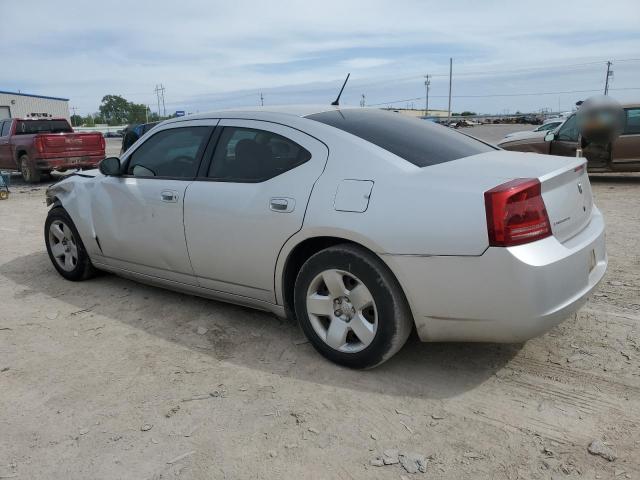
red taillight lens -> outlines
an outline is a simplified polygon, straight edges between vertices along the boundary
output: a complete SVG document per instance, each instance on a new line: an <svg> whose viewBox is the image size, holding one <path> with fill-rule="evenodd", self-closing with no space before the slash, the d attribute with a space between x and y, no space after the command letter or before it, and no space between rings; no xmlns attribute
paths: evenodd
<svg viewBox="0 0 640 480"><path fill-rule="evenodd" d="M541 193L541 185L537 179L515 179L484 192L489 241L490 246L513 246L538 240L551 235L551 228L545 205Z"/></svg>
<svg viewBox="0 0 640 480"><path fill-rule="evenodd" d="M41 153L44 151L44 146L42 137L36 137L35 142L35 147L38 152Z"/></svg>
<svg viewBox="0 0 640 480"><path fill-rule="evenodd" d="M101 150L105 150L106 144L104 137L101 135L100 134L99 142L100 148Z"/></svg>

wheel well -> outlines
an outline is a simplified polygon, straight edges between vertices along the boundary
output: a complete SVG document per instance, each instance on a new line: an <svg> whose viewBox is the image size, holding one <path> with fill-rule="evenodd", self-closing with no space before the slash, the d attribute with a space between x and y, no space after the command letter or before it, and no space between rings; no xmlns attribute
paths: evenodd
<svg viewBox="0 0 640 480"><path fill-rule="evenodd" d="M326 248L340 244L351 244L356 245L366 250L375 255L375 253L358 243L344 238L323 236L324 237L316 237L305 240L296 246L290 253L285 264L282 277L282 285L283 301L286 314L291 318L295 318L293 293L296 279L299 271L305 261L316 253Z"/></svg>
<svg viewBox="0 0 640 480"><path fill-rule="evenodd" d="M24 150L18 150L20 151L16 151L16 162L19 162L20 158L22 155L26 155L28 153Z"/></svg>

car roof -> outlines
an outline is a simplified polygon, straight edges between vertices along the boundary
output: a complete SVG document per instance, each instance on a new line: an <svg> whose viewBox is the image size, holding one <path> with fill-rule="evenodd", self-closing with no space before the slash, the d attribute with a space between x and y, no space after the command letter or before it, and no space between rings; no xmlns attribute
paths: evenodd
<svg viewBox="0 0 640 480"><path fill-rule="evenodd" d="M14 118L5 119L5 120L9 120L30 121L51 120L53 120L59 121L60 120L67 121L67 119L63 117L12 117Z"/></svg>
<svg viewBox="0 0 640 480"><path fill-rule="evenodd" d="M246 107L226 109L206 112L204 113L193 114L183 117L177 117L177 119L186 119L193 120L215 118L230 116L250 117L254 114L280 114L289 115L297 117L305 117L314 114L328 111L352 109L363 107L344 106L322 105L315 104L313 105L283 105L252 107Z"/></svg>

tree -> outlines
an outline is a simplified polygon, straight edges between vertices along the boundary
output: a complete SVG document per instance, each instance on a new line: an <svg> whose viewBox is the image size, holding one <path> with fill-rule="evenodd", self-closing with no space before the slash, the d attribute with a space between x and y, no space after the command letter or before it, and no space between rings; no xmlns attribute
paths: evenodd
<svg viewBox="0 0 640 480"><path fill-rule="evenodd" d="M102 100L99 110L100 114L106 121L110 125L119 125L127 122L131 111L131 105L124 97L117 95L105 95Z"/></svg>
<svg viewBox="0 0 640 480"><path fill-rule="evenodd" d="M70 119L71 119L72 126L80 126L84 124L83 119L80 115L74 114L75 115L71 115Z"/></svg>
<svg viewBox="0 0 640 480"><path fill-rule="evenodd" d="M129 114L127 119L129 124L138 123L146 123L148 115L148 108L146 105L142 104L129 103Z"/></svg>
<svg viewBox="0 0 640 480"><path fill-rule="evenodd" d="M459 115L464 116L473 116L477 115L476 112L468 111L464 111Z"/></svg>

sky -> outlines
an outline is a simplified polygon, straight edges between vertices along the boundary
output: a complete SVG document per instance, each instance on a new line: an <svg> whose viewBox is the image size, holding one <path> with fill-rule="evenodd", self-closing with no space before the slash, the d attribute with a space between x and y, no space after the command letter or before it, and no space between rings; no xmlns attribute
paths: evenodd
<svg viewBox="0 0 640 480"><path fill-rule="evenodd" d="M157 110L156 84L164 85L166 113L178 111L197 112L259 104L262 93L265 105L304 103L329 103L334 100L347 73L352 73L340 104L359 105L364 93L365 105L425 108L424 75L431 74L429 108L447 109L449 58L453 58L452 112L468 110L485 113L571 109L576 101L603 91L608 60L613 62L610 94L621 101L640 100L640 1L632 0L535 2L531 1L304 0L260 1L175 0L94 2L69 0L63 2L0 0L0 42L3 60L0 70L0 90L66 97L79 115L97 111L102 96L114 93Z"/></svg>

